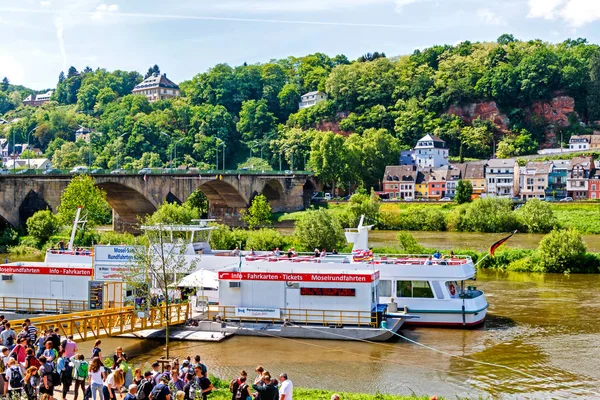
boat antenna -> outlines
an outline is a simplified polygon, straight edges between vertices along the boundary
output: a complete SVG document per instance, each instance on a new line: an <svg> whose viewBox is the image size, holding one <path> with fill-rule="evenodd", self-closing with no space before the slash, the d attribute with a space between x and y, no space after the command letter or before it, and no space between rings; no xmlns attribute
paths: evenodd
<svg viewBox="0 0 600 400"><path fill-rule="evenodd" d="M82 206L78 206L76 213L75 219L73 223L73 227L71 233L70 239L68 245L68 250L73 250L74 241L76 232L79 225L81 224L83 229L84 226L87 221L87 214L81 219L80 220L81 212L83 207Z"/></svg>

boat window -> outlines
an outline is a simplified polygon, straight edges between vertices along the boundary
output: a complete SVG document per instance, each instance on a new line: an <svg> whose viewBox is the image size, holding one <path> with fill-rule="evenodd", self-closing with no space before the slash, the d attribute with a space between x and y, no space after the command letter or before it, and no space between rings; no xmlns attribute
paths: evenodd
<svg viewBox="0 0 600 400"><path fill-rule="evenodd" d="M444 294L438 281L432 281L431 285L435 294L435 297L439 299L443 299L444 298Z"/></svg>
<svg viewBox="0 0 600 400"><path fill-rule="evenodd" d="M425 281L397 281L397 297L407 297L430 298L434 298L429 282Z"/></svg>
<svg viewBox="0 0 600 400"><path fill-rule="evenodd" d="M391 286L392 288L391 282L392 284L391 280L380 280L379 283L378 288L379 286L379 292L380 296L387 297L391 297L392 295L392 291Z"/></svg>

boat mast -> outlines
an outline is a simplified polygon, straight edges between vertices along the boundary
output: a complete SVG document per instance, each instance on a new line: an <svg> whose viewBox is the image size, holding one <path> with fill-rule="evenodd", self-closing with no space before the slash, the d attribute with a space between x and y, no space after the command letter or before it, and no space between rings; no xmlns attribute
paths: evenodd
<svg viewBox="0 0 600 400"><path fill-rule="evenodd" d="M87 221L85 220L85 216L83 220L80 220L81 213L82 209L82 206L79 206L77 209L75 218L70 238L68 245L68 250L73 250L73 246L76 232L77 229L79 224L80 224L84 225Z"/></svg>

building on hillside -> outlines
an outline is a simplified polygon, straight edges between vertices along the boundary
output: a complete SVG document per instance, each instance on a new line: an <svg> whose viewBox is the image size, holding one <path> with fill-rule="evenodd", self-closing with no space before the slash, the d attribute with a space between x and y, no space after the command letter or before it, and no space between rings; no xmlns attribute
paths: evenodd
<svg viewBox="0 0 600 400"><path fill-rule="evenodd" d="M462 170L452 165L447 166L446 181L446 196L454 198L456 192L456 188L458 181L462 179Z"/></svg>
<svg viewBox="0 0 600 400"><path fill-rule="evenodd" d="M24 158L20 158L15 160L9 159L5 164L6 169L17 169L24 168L41 170L45 170L51 168L51 163L49 159L45 158L34 158L28 159Z"/></svg>
<svg viewBox="0 0 600 400"><path fill-rule="evenodd" d="M478 198L487 193L487 182L485 174L486 161L477 161L475 162L469 162L465 164L465 169L463 175L463 179L470 182L472 186L472 198L474 199Z"/></svg>
<svg viewBox="0 0 600 400"><path fill-rule="evenodd" d="M520 197L524 200L532 198L544 198L546 195L546 189L548 186L548 178L553 164L549 161L544 161L542 162L528 162L525 167L520 167L519 183L520 187Z"/></svg>
<svg viewBox="0 0 600 400"><path fill-rule="evenodd" d="M594 164L593 157L589 156L584 157L575 157L570 160L569 169L567 175L567 194L574 199L588 199L589 179L594 169Z"/></svg>
<svg viewBox="0 0 600 400"><path fill-rule="evenodd" d="M415 151L413 150L402 150L401 153L399 160L399 165L415 165Z"/></svg>
<svg viewBox="0 0 600 400"><path fill-rule="evenodd" d="M167 74L161 74L155 73L150 76L134 87L131 94L138 95L143 95L151 102L172 98L181 96L179 86L167 78Z"/></svg>
<svg viewBox="0 0 600 400"><path fill-rule="evenodd" d="M596 134L590 135L590 149L600 149L600 133Z"/></svg>
<svg viewBox="0 0 600 400"><path fill-rule="evenodd" d="M418 168L435 168L447 165L450 163L448 161L449 151L446 145L445 141L434 135L427 134L418 141L414 149L416 164Z"/></svg>
<svg viewBox="0 0 600 400"><path fill-rule="evenodd" d="M411 166L387 166L384 174L383 185L383 191L388 194L390 199L396 199L411 200L415 198L415 183L417 175L416 167Z"/></svg>
<svg viewBox="0 0 600 400"><path fill-rule="evenodd" d="M590 135L573 135L575 136L571 136L569 143L569 150L586 150L590 148Z"/></svg>
<svg viewBox="0 0 600 400"><path fill-rule="evenodd" d="M83 127L80 127L75 133L75 140L77 141L82 140L88 143L89 143L90 139L90 137L91 129Z"/></svg>
<svg viewBox="0 0 600 400"><path fill-rule="evenodd" d="M299 104L299 109L302 109L310 107L327 100L327 95L320 91L313 91L305 94L301 96L301 101Z"/></svg>
<svg viewBox="0 0 600 400"><path fill-rule="evenodd" d="M510 197L517 196L519 192L519 167L517 161L514 159L489 159L485 168L485 172L487 191L487 196L502 197Z"/></svg>
<svg viewBox="0 0 600 400"><path fill-rule="evenodd" d="M594 168L591 175L589 179L589 185L588 198L594 200L600 199L600 169Z"/></svg>
<svg viewBox="0 0 600 400"><path fill-rule="evenodd" d="M22 101L22 104L26 106L40 106L50 101L52 94L53 96L53 91L51 90L47 92L42 94L34 94L30 95Z"/></svg>
<svg viewBox="0 0 600 400"><path fill-rule="evenodd" d="M429 169L425 175L428 177L427 184L427 193L425 193L426 198L433 200L438 200L446 196L447 185L446 178L448 170L448 166L444 166L446 167L434 168Z"/></svg>
<svg viewBox="0 0 600 400"><path fill-rule="evenodd" d="M415 184L415 199L427 199L429 194L429 188L428 184L430 177L429 169L422 170L418 169Z"/></svg>
<svg viewBox="0 0 600 400"><path fill-rule="evenodd" d="M3 164L7 162L9 157L9 144L8 140L4 138L0 138L0 157L1 161Z"/></svg>
<svg viewBox="0 0 600 400"><path fill-rule="evenodd" d="M9 124L9 122L1 118L0 119L0 125Z"/></svg>
<svg viewBox="0 0 600 400"><path fill-rule="evenodd" d="M548 184L545 193L545 197L552 197L556 198L561 199L567 196L566 185L567 187L567 175L569 167L570 161L568 160L553 160L550 171L548 175Z"/></svg>

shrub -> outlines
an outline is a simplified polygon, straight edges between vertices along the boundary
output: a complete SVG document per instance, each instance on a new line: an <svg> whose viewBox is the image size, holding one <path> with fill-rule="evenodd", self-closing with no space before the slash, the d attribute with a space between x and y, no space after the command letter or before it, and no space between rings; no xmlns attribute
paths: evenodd
<svg viewBox="0 0 600 400"><path fill-rule="evenodd" d="M565 230L554 230L548 234L541 240L537 250L537 256L539 260L541 269L546 272L560 272L583 271L587 269L585 265L586 257L586 247L580 234L575 229L567 229Z"/></svg>
<svg viewBox="0 0 600 400"><path fill-rule="evenodd" d="M426 251L424 247L419 244L412 234L408 232L404 231L400 231L397 235L397 239L403 251L414 254L424 254Z"/></svg>
<svg viewBox="0 0 600 400"><path fill-rule="evenodd" d="M518 228L519 224L515 215L512 211L512 203L509 199L491 198L484 198L462 206L454 210L450 219L452 221L451 225L461 231L484 232L504 232L513 230Z"/></svg>
<svg viewBox="0 0 600 400"><path fill-rule="evenodd" d="M254 229L271 225L271 219L272 211L267 199L263 194L259 194L253 198L251 206L246 210L242 211L242 218L247 225L250 229Z"/></svg>
<svg viewBox="0 0 600 400"><path fill-rule="evenodd" d="M186 203L182 204L172 203L168 203L164 202L152 215L147 218L145 223L149 225L158 224L189 224L194 219L200 219L200 210L191 206L190 204Z"/></svg>
<svg viewBox="0 0 600 400"><path fill-rule="evenodd" d="M50 238L50 237L59 232L60 224L57 217L49 210L44 210L42 211L38 211L29 218L26 223L28 234L36 240L39 245L47 242Z"/></svg>
<svg viewBox="0 0 600 400"><path fill-rule="evenodd" d="M461 204L471 202L471 197L473 190L472 183L469 181L459 180L456 187L454 200L455 200L457 204Z"/></svg>
<svg viewBox="0 0 600 400"><path fill-rule="evenodd" d="M210 244L211 248L216 249L223 249L221 250L231 249L235 248L235 243L233 235L231 230L228 226L223 224L219 224L215 229L211 231L210 240Z"/></svg>
<svg viewBox="0 0 600 400"><path fill-rule="evenodd" d="M374 191L372 191L370 196L364 193L356 193L350 197L347 207L347 226L352 227L357 227L361 217L364 214L366 219L365 223L370 224L379 220L380 200Z"/></svg>
<svg viewBox="0 0 600 400"><path fill-rule="evenodd" d="M521 224L531 233L545 233L549 232L557 226L557 220L549 204L538 199L529 199L524 206L517 210L517 215Z"/></svg>
<svg viewBox="0 0 600 400"><path fill-rule="evenodd" d="M143 236L137 238L129 233L120 233L113 231L108 231L100 233L100 237L99 242L106 245L120 245L118 244L133 245L141 243L139 239L145 238Z"/></svg>
<svg viewBox="0 0 600 400"><path fill-rule="evenodd" d="M5 227L0 234L0 247L8 246L16 244L18 241L18 232L13 229L10 227Z"/></svg>
<svg viewBox="0 0 600 400"><path fill-rule="evenodd" d="M300 248L311 252L314 248L324 248L329 250L341 247L344 243L344 234L339 221L324 209L306 211L296 223L294 235L297 240Z"/></svg>
<svg viewBox="0 0 600 400"><path fill-rule="evenodd" d="M246 239L245 247L248 251L249 249L260 250L271 250L277 248L277 247L281 249L285 246L285 238L280 233L273 229L259 229L261 230L251 231L247 232Z"/></svg>

